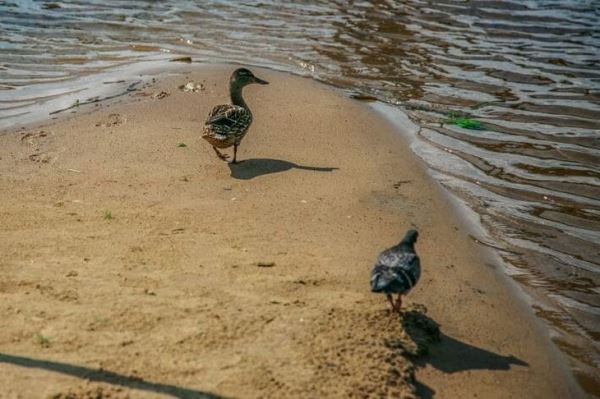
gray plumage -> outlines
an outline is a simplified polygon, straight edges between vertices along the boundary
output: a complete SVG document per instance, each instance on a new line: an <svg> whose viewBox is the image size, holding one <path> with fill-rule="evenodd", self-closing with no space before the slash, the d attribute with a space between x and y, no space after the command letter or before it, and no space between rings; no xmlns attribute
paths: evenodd
<svg viewBox="0 0 600 399"><path fill-rule="evenodd" d="M393 308L399 311L401 303L401 295L407 294L418 282L421 273L420 260L414 249L414 245L419 233L415 230L409 230L403 239L400 243L382 252L379 256L372 270L370 282L372 292L386 294ZM398 300L395 305L391 299L391 294L398 294Z"/></svg>

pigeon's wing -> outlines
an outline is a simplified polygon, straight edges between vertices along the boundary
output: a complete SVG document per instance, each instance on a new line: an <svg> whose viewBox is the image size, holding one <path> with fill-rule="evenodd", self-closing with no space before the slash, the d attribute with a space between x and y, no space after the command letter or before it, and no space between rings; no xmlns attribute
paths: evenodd
<svg viewBox="0 0 600 399"><path fill-rule="evenodd" d="M404 293L410 290L416 283L420 276L420 262L418 257L413 251L398 251L393 248L382 252L376 262L371 275L371 288L373 292L400 293Z"/></svg>
<svg viewBox="0 0 600 399"><path fill-rule="evenodd" d="M410 264L410 267L409 272L414 282L413 287L417 283L420 278L421 272L420 259L416 254L415 257Z"/></svg>
<svg viewBox="0 0 600 399"><path fill-rule="evenodd" d="M413 251L399 250L394 247L389 249L382 252L378 258L376 263L393 268L409 269L418 257Z"/></svg>
<svg viewBox="0 0 600 399"><path fill-rule="evenodd" d="M250 112L246 108L229 104L219 105L213 108L209 114L205 125L211 125L214 127L232 129L238 125L247 124L252 117Z"/></svg>

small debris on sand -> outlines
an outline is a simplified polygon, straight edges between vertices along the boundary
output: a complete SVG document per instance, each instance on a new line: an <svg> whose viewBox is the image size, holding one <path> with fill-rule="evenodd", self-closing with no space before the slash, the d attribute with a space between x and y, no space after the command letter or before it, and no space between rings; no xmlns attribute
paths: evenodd
<svg viewBox="0 0 600 399"><path fill-rule="evenodd" d="M192 63L192 58L188 56L184 56L186 57L181 57L175 58L170 60L170 62L179 62L188 63Z"/></svg>
<svg viewBox="0 0 600 399"><path fill-rule="evenodd" d="M204 84L200 83L189 82L184 85L179 85L179 89L185 92L194 92L202 91L206 90Z"/></svg>
<svg viewBox="0 0 600 399"><path fill-rule="evenodd" d="M169 96L170 94L168 92L162 91L161 92L153 94L151 97L151 98L156 99L163 99Z"/></svg>
<svg viewBox="0 0 600 399"><path fill-rule="evenodd" d="M63 7L58 3L46 3L42 5L42 8L48 10L59 9Z"/></svg>
<svg viewBox="0 0 600 399"><path fill-rule="evenodd" d="M112 127L119 126L125 123L125 119L122 115L117 113L114 113L107 116L106 120L97 122L95 126L98 127Z"/></svg>
<svg viewBox="0 0 600 399"><path fill-rule="evenodd" d="M360 101L373 102L379 100L375 97L370 95L360 94L352 94L350 97L353 99Z"/></svg>

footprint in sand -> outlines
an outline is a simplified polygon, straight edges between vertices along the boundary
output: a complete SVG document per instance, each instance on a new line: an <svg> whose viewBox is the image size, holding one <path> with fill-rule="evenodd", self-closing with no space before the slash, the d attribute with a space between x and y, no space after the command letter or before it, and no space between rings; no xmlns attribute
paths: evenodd
<svg viewBox="0 0 600 399"><path fill-rule="evenodd" d="M123 125L126 121L126 119L123 115L115 113L112 114L108 115L109 116L105 119L107 120L97 122L95 126L98 127L115 127Z"/></svg>
<svg viewBox="0 0 600 399"><path fill-rule="evenodd" d="M40 152L42 153L35 153L31 155L27 158L31 161L39 163L53 163L57 158L47 153L46 153Z"/></svg>
<svg viewBox="0 0 600 399"><path fill-rule="evenodd" d="M126 389L122 387L116 387L93 384L88 383L88 385L71 388L64 392L60 392L49 396L54 399L78 399L91 398L124 399L130 397ZM97 373L102 373L102 371L90 369L90 374ZM132 377L122 377L125 380ZM107 376L111 374L110 372L106 372Z"/></svg>
<svg viewBox="0 0 600 399"><path fill-rule="evenodd" d="M46 144L51 141L54 134L52 132L41 130L37 132L27 132L22 135L20 140L23 144L38 147L41 145Z"/></svg>
<svg viewBox="0 0 600 399"><path fill-rule="evenodd" d="M54 134L49 131L41 130L37 132L27 132L22 135L20 139L22 144L27 146L32 149L31 153L26 156L30 161L40 163L54 163L58 158L58 152L51 148L54 141Z"/></svg>

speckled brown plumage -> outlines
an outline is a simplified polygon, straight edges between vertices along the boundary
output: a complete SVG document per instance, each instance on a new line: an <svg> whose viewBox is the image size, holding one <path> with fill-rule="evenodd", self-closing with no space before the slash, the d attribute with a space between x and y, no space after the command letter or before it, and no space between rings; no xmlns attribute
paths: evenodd
<svg viewBox="0 0 600 399"><path fill-rule="evenodd" d="M237 149L248 130L253 120L252 113L242 97L242 90L246 85L254 83L263 84L269 83L254 76L248 69L241 68L234 71L230 79L230 92L231 104L216 105L210 112L204 126L202 138L209 142L220 159L225 160L229 157L219 152L217 148L226 148L234 146L234 155L232 163L236 163Z"/></svg>
<svg viewBox="0 0 600 399"><path fill-rule="evenodd" d="M236 144L239 144L247 132L252 122L252 115L249 109L231 104L215 106L210 113L204 127L204 133L202 137L214 146L218 148L226 148Z"/></svg>

